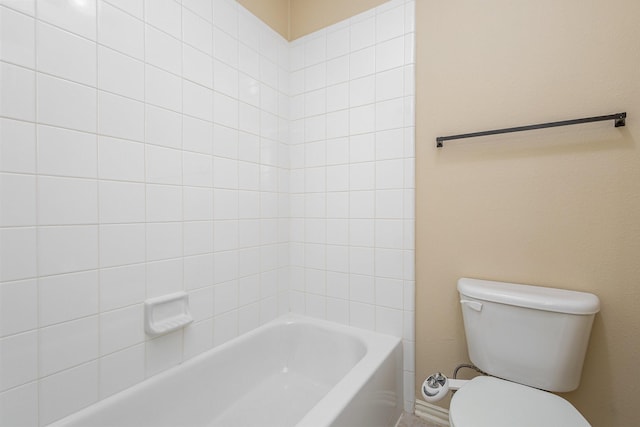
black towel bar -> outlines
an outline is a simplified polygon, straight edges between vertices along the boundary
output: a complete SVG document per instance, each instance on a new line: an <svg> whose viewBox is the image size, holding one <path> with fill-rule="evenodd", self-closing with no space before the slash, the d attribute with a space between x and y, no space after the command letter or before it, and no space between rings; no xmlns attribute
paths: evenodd
<svg viewBox="0 0 640 427"><path fill-rule="evenodd" d="M439 137L436 138L436 147L443 147L443 142L451 140L476 137L515 132L516 132L563 126L579 124L602 121L611 120L615 121L614 126L617 127L625 126L625 120L627 116L627 112L621 112L621 113L585 118L561 121L539 124L515 127L493 130Z"/></svg>

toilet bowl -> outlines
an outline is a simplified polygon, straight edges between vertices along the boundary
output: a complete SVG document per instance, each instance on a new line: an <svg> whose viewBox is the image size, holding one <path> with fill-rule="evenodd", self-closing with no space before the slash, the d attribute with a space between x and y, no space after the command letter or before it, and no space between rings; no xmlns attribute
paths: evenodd
<svg viewBox="0 0 640 427"><path fill-rule="evenodd" d="M493 377L481 376L475 378L467 383L454 394L450 405L449 418L451 427L591 427L586 419L566 400L552 393Z"/></svg>

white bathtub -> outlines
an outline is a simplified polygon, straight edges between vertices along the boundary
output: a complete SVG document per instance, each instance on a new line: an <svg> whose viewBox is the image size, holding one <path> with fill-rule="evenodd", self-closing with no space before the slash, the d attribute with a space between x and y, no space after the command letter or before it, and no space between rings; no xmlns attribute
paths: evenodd
<svg viewBox="0 0 640 427"><path fill-rule="evenodd" d="M57 427L125 427L192 426L259 427L393 426L402 412L402 350L401 339L340 325L293 315L287 315L167 371L50 425Z"/></svg>

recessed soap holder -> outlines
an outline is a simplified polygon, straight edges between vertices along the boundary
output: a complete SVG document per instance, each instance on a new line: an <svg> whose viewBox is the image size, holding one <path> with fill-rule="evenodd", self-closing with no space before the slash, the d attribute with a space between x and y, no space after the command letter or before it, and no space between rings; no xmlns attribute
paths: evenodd
<svg viewBox="0 0 640 427"><path fill-rule="evenodd" d="M179 292L145 300L145 330L148 335L153 336L163 335L184 327L194 321L189 310L189 302L188 295L184 292Z"/></svg>

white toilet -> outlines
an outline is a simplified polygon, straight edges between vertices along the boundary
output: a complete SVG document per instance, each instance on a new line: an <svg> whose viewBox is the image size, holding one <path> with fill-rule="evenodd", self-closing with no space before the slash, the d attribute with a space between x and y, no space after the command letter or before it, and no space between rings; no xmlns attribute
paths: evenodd
<svg viewBox="0 0 640 427"><path fill-rule="evenodd" d="M578 388L594 316L599 310L599 301L596 295L588 293L525 285L461 278L458 283L469 355L472 362L479 368L490 375L477 377L465 383L454 395L451 401L449 416L451 427L586 427L591 425L567 400L549 392L567 392Z"/></svg>

